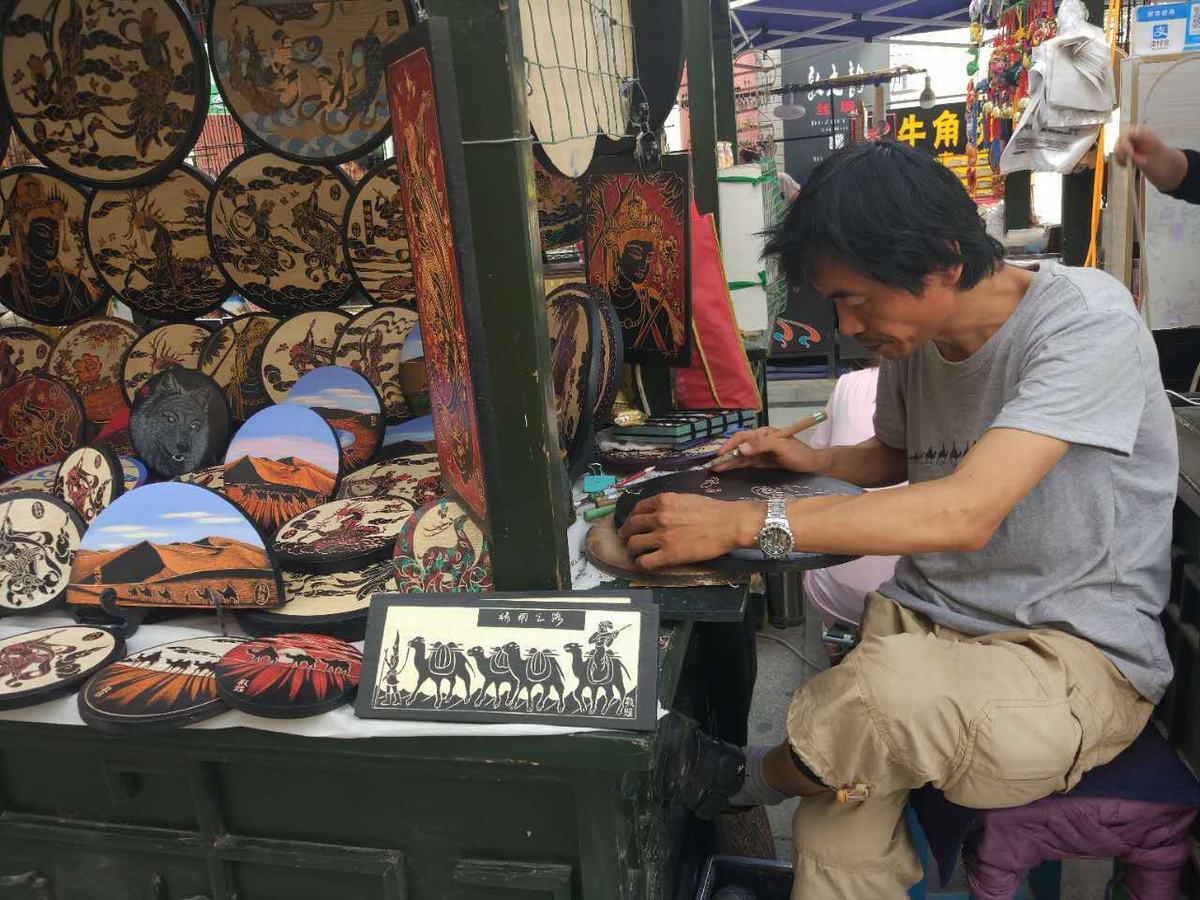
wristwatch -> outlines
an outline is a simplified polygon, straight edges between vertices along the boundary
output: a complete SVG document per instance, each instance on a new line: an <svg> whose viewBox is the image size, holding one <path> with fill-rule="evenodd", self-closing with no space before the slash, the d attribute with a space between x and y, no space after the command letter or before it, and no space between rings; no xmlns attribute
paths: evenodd
<svg viewBox="0 0 1200 900"><path fill-rule="evenodd" d="M758 546L765 558L773 560L784 559L795 547L794 536L786 512L786 500L780 499L768 499L765 521L757 536Z"/></svg>

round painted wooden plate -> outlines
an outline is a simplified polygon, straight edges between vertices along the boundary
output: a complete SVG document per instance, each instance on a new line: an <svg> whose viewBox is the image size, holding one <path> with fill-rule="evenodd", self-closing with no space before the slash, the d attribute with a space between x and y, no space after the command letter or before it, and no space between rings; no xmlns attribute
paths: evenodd
<svg viewBox="0 0 1200 900"><path fill-rule="evenodd" d="M17 167L0 172L0 242L5 246L7 258L0 272L0 303L17 315L35 322L51 325L70 324L95 312L108 296L108 292L88 256L82 234L86 196L80 188L46 170L32 167Z"/></svg>
<svg viewBox="0 0 1200 900"><path fill-rule="evenodd" d="M568 469L574 477L586 464L593 433L592 422L601 364L598 317L590 291L585 285L565 284L553 290L547 298L548 329L551 343L551 375L555 396L559 435Z"/></svg>
<svg viewBox="0 0 1200 900"><path fill-rule="evenodd" d="M272 403L261 380L261 358L268 337L279 321L276 317L259 314L249 314L233 318L212 334L201 352L199 370L213 378L225 393L233 420L241 422Z"/></svg>
<svg viewBox="0 0 1200 900"><path fill-rule="evenodd" d="M393 560L397 590L401 593L450 593L491 591L493 587L490 554L487 542L480 528L466 507L451 498L443 498L424 505L413 513L397 538Z"/></svg>
<svg viewBox="0 0 1200 900"><path fill-rule="evenodd" d="M122 363L122 389L128 403L132 404L134 397L149 378L163 369L172 366L179 366L193 369L198 368L201 353L212 332L200 325L192 323L176 323L159 326L146 332L131 346Z"/></svg>
<svg viewBox="0 0 1200 900"><path fill-rule="evenodd" d="M268 152L250 151L236 159L220 174L207 211L208 231L217 263L246 299L281 316L307 310L335 307L345 300L354 280L345 257L341 231L351 184L339 168L290 161Z"/></svg>
<svg viewBox="0 0 1200 900"><path fill-rule="evenodd" d="M64 381L43 373L24 375L0 394L0 465L14 473L23 473L35 468L58 462L83 441L87 426L83 403L77 392Z"/></svg>
<svg viewBox="0 0 1200 900"><path fill-rule="evenodd" d="M288 392L300 377L319 367L333 365L335 347L350 318L347 314L334 310L315 310L296 314L279 323L267 339L263 348L260 370L262 382L268 395L274 403L283 403Z"/></svg>
<svg viewBox="0 0 1200 900"><path fill-rule="evenodd" d="M78 712L87 725L108 733L156 733L207 720L229 709L218 694L215 676L216 665L223 655L246 639L232 636L205 636L181 639L142 650L110 664L92 676L78 694Z"/></svg>
<svg viewBox="0 0 1200 900"><path fill-rule="evenodd" d="M149 471L141 461L131 456L119 456L124 482L124 490L128 491L146 484L149 479Z"/></svg>
<svg viewBox="0 0 1200 900"><path fill-rule="evenodd" d="M0 680L0 709L11 709L35 705L71 693L95 672L120 656L124 650L124 641L113 632L93 626L67 625L25 632L0 639L0 670L5 674Z"/></svg>
<svg viewBox="0 0 1200 900"><path fill-rule="evenodd" d="M382 400L384 417L387 423L396 424L405 420L410 414L399 381L399 371L404 343L411 330L419 324L417 311L401 307L369 308L353 317L344 330L336 348L334 360L336 365L348 367L364 376L378 392Z"/></svg>
<svg viewBox="0 0 1200 900"><path fill-rule="evenodd" d="M0 328L0 390L7 388L20 376L28 373L42 371L46 368L53 345L53 341L34 329L23 327Z"/></svg>
<svg viewBox="0 0 1200 900"><path fill-rule="evenodd" d="M250 607L271 608L282 602L281 587L273 556L255 526L229 501L206 488L174 482L162 482L141 487L122 495L96 518L81 542L72 565L67 603L78 606L97 606L104 591L113 590L119 605L212 609L219 605L228 610Z"/></svg>
<svg viewBox="0 0 1200 900"><path fill-rule="evenodd" d="M237 431L225 455L223 493L248 516L264 534L271 535L288 520L331 499L336 488L340 467L340 448L334 431L319 414L299 404L289 403L271 407L257 413Z"/></svg>
<svg viewBox="0 0 1200 900"><path fill-rule="evenodd" d="M373 302L380 304L401 304L415 308L416 296L411 253L396 161L393 156L371 170L355 187L348 205L343 230L348 262L360 285Z"/></svg>
<svg viewBox="0 0 1200 900"><path fill-rule="evenodd" d="M82 447L74 451L61 463L53 485L53 491L70 505L85 523L90 522L104 509L125 491L125 480L121 460L108 448L100 446Z"/></svg>
<svg viewBox="0 0 1200 900"><path fill-rule="evenodd" d="M232 286L214 262L206 228L207 206L214 186L210 177L189 166L178 166L161 181L138 188L96 190L88 200L85 216L88 251L100 277L131 309L157 320L187 322L215 309L228 297Z"/></svg>
<svg viewBox="0 0 1200 900"><path fill-rule="evenodd" d="M351 571L388 556L392 552L396 539L415 507L409 500L402 498L334 500L303 513L283 525L275 536L274 548L282 566L293 571L316 573Z"/></svg>
<svg viewBox="0 0 1200 900"><path fill-rule="evenodd" d="M355 641L364 639L371 598L376 593L396 590L392 560L386 559L350 572L323 574L282 573L285 604L271 611L247 611L238 614L238 620L250 634L265 635L298 630L334 636L344 640Z"/></svg>
<svg viewBox="0 0 1200 900"><path fill-rule="evenodd" d="M120 186L150 182L160 177L192 149L204 123L209 101L209 74L204 52L184 6L175 0L143 0L127 5L104 0L75 0L65 3L36 0L14 0L9 5L0 46L0 84L14 127L30 150L49 167L87 183Z"/></svg>
<svg viewBox="0 0 1200 900"><path fill-rule="evenodd" d="M534 160L534 170L541 246L543 251L576 244L583 239L583 212L581 183L576 179L564 176Z"/></svg>
<svg viewBox="0 0 1200 900"><path fill-rule="evenodd" d="M128 321L112 317L98 317L78 323L60 336L50 356L47 371L74 387L83 401L87 418L98 427L103 425L128 408L122 388L121 368L126 354L140 336L140 330Z"/></svg>
<svg viewBox="0 0 1200 900"><path fill-rule="evenodd" d="M209 466L221 458L228 444L231 425L229 410L223 393L215 381L202 373L180 367L171 367L161 371L148 380L135 398L130 416L129 433L136 455L153 473L165 478L171 478Z"/></svg>
<svg viewBox="0 0 1200 900"><path fill-rule="evenodd" d="M208 20L208 44L215 77L227 107L243 128L280 155L299 160L338 163L360 158L391 134L385 76L385 48L408 30L412 17L405 0L341 0L337 2L273 4L212 0Z"/></svg>
<svg viewBox="0 0 1200 900"><path fill-rule="evenodd" d="M217 465L208 467L178 476L176 480L182 483L195 485L208 488L223 493L224 483L224 465Z"/></svg>
<svg viewBox="0 0 1200 900"><path fill-rule="evenodd" d="M87 526L67 502L54 495L29 491L12 493L0 497L0 558L7 564L0 568L0 610L6 613L40 611L60 605L64 599L70 575L71 564Z"/></svg>
<svg viewBox="0 0 1200 900"><path fill-rule="evenodd" d="M596 396L594 420L598 427L609 419L621 382L624 360L624 346L620 318L607 291L599 288L592 288L592 300L598 312L600 340L600 384Z"/></svg>
<svg viewBox="0 0 1200 900"><path fill-rule="evenodd" d="M220 696L234 708L255 715L276 718L297 718L319 714L347 703L355 694L360 679L362 659L361 652L345 641L320 635L289 633L245 642L227 652L217 664L216 680Z"/></svg>
<svg viewBox="0 0 1200 900"><path fill-rule="evenodd" d="M420 453L387 460L359 470L344 477L337 492L337 499L382 499L397 498L409 500L416 507L445 495L440 476L440 467L436 453Z"/></svg>
<svg viewBox="0 0 1200 900"><path fill-rule="evenodd" d="M634 50L636 54L638 80L633 103L644 102L648 106L646 127L650 133L657 134L677 102L686 54L683 0L629 0L634 28Z"/></svg>
<svg viewBox="0 0 1200 900"><path fill-rule="evenodd" d="M381 444L384 428L380 399L374 388L363 376L348 368L340 366L325 366L314 370L301 377L288 392L285 402L301 404L315 410L334 430L341 446L344 471L356 471L370 462Z"/></svg>

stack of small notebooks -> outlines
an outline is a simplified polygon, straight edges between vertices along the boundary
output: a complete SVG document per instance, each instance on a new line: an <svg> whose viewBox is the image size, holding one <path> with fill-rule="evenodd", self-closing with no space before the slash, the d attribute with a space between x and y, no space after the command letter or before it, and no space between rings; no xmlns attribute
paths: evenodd
<svg viewBox="0 0 1200 900"><path fill-rule="evenodd" d="M641 425L611 428L608 433L613 440L620 442L667 448L684 449L735 430L752 426L756 420L756 413L751 410L700 410L648 417Z"/></svg>

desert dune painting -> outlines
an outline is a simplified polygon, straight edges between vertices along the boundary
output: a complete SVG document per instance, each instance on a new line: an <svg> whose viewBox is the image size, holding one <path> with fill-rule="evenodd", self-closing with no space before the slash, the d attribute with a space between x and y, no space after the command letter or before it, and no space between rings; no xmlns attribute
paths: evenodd
<svg viewBox="0 0 1200 900"><path fill-rule="evenodd" d="M270 407L257 413L238 430L226 454L224 472L224 495L248 515L263 532L270 535L289 519L330 499L336 487L340 464L339 444L333 430L319 414L304 406L292 403Z"/></svg>
<svg viewBox="0 0 1200 900"><path fill-rule="evenodd" d="M274 564L258 531L240 510L218 494L194 485L166 482L134 489L114 501L90 524L73 562L66 602L78 605L99 605L103 591L113 589L118 604L140 606L271 608L281 604L281 592Z"/></svg>
<svg viewBox="0 0 1200 900"><path fill-rule="evenodd" d="M375 390L365 378L349 368L338 366L324 366L311 371L300 378L287 394L286 402L303 405L315 411L334 429L341 447L343 467L347 471L354 471L370 462L379 446L382 436L382 417L381 402Z"/></svg>

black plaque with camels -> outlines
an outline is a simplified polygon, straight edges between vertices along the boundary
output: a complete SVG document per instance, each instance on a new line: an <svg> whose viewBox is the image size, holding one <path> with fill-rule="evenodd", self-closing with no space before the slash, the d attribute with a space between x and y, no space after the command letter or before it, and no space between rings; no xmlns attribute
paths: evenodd
<svg viewBox="0 0 1200 900"><path fill-rule="evenodd" d="M763 502L778 498L789 500L832 495L853 495L863 493L861 488L828 476L802 475L778 469L755 469L735 470L718 474L702 469L694 469L670 474L649 480L627 490L617 502L615 520L618 527L623 524L637 504L643 500L665 493L691 494L724 501L749 500ZM705 562L705 566L731 573L782 572L822 568L848 561L854 557L798 550L779 560L768 560L757 548L737 551Z"/></svg>
<svg viewBox="0 0 1200 900"><path fill-rule="evenodd" d="M132 188L96 190L89 198L85 213L87 247L93 264L107 286L134 310L155 320L188 322L217 308L228 296L233 287L214 261L206 227L207 207L214 187L210 177L191 166L181 165L153 184Z"/></svg>
<svg viewBox="0 0 1200 900"><path fill-rule="evenodd" d="M346 175L337 167L293 162L264 151L250 151L237 158L221 173L210 201L207 217L209 235L217 263L246 299L281 316L307 310L334 308L344 301L354 282L342 242L342 224L352 186Z"/></svg>
<svg viewBox="0 0 1200 900"><path fill-rule="evenodd" d="M108 0L12 0L4 17L0 53L4 105L17 132L32 152L51 169L92 185L123 186L150 183L183 159L194 145L205 120L209 98L209 71L205 54L188 14L179 0L141 0L119 3Z"/></svg>
<svg viewBox="0 0 1200 900"><path fill-rule="evenodd" d="M372 601L356 715L363 718L519 723L652 731L657 719L658 609L642 591L625 594L619 599L639 601L605 604L605 596L572 597L534 592L525 594L378 595Z"/></svg>

